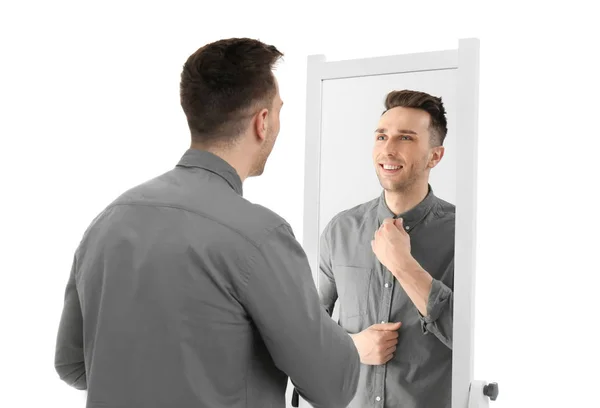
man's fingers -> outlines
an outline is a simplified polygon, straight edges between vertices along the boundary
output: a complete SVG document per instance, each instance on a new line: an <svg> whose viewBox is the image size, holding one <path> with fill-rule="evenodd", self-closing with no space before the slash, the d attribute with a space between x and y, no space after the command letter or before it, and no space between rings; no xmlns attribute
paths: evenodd
<svg viewBox="0 0 600 408"><path fill-rule="evenodd" d="M398 338L399 336L399 334L397 330L389 330L391 331L386 331L383 335L383 339L387 341L388 340L393 340Z"/></svg>
<svg viewBox="0 0 600 408"><path fill-rule="evenodd" d="M394 322L390 323L385 323L375 324L370 327L376 330L386 330L384 331L398 330L400 327L402 323L400 322Z"/></svg>
<svg viewBox="0 0 600 408"><path fill-rule="evenodd" d="M384 358L384 362L383 362L384 364L388 362L393 359L394 355L395 354L391 353Z"/></svg>
<svg viewBox="0 0 600 408"><path fill-rule="evenodd" d="M406 233L404 225L404 222L402 218L399 218L395 220L395 226L400 230Z"/></svg>
<svg viewBox="0 0 600 408"><path fill-rule="evenodd" d="M381 230L381 228L376 230L375 231L375 232L373 236L373 239L376 239L379 234L380 234Z"/></svg>
<svg viewBox="0 0 600 408"><path fill-rule="evenodd" d="M396 345L391 345L385 349L384 354L387 355L394 353L396 351L397 347Z"/></svg>
<svg viewBox="0 0 600 408"><path fill-rule="evenodd" d="M382 343L382 347L386 349L397 346L398 342L398 338L396 337L397 338L393 338L385 340Z"/></svg>
<svg viewBox="0 0 600 408"><path fill-rule="evenodd" d="M375 342L377 345L383 349L386 349L394 346L397 345L398 341L398 337L379 337Z"/></svg>
<svg viewBox="0 0 600 408"><path fill-rule="evenodd" d="M390 218L386 218L380 227L376 232L376 234L385 231L389 234L393 234L395 229L396 230L400 230L402 233L407 234L407 233L404 227L404 222L402 218L394 219Z"/></svg>

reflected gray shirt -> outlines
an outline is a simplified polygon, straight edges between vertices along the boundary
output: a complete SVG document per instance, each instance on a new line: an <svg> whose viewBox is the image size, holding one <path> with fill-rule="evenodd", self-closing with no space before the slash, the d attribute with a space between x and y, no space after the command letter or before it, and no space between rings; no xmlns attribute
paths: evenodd
<svg viewBox="0 0 600 408"><path fill-rule="evenodd" d="M383 191L380 197L337 214L324 229L320 242L320 265L319 290L322 304L331 316L338 298L339 324L350 333L357 333L374 324L385 322L402 322L395 355L387 364L377 366L361 364L361 372L357 394L349 407L356 408L380 407L389 408L451 408L453 293L455 206L435 197L430 185L428 195L420 204L405 213L395 216L386 205ZM402 217L410 238L412 255L433 278L432 288L429 296L426 317L422 316L402 287L387 268L380 263L372 250L370 242L384 219Z"/></svg>
<svg viewBox="0 0 600 408"><path fill-rule="evenodd" d="M205 151L189 149L174 169L126 192L104 210L89 226L76 250L65 296L56 345L55 368L63 380L77 389L87 389L87 408L219 408L284 408L288 376L304 398L317 408L346 407L356 393L360 365L358 353L349 335L330 318L322 307L306 256L287 222L267 208L249 202L242 197L242 183L234 168L217 156Z"/></svg>

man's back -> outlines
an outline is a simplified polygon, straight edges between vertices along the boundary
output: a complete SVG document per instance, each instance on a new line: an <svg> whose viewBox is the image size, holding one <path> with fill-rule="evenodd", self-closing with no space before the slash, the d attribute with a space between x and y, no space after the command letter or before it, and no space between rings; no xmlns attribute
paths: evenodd
<svg viewBox="0 0 600 408"><path fill-rule="evenodd" d="M241 182L234 170L218 157L206 152L190 149L175 169L125 193L109 206L92 224L86 233L76 254L73 272L83 320L83 337L86 379L89 407L283 407L288 373L307 399L317 406L345 406L354 394L358 378L358 355L351 340L321 308L305 255L285 221L270 210L243 200ZM57 368L74 363L69 357L69 333L74 326L61 322L57 355ZM68 382L75 382L63 368L62 376Z"/></svg>

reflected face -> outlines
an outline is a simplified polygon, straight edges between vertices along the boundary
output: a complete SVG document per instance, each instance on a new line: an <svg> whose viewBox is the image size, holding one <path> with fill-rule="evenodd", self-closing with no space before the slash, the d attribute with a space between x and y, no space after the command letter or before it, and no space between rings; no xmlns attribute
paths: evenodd
<svg viewBox="0 0 600 408"><path fill-rule="evenodd" d="M266 136L259 152L258 153L256 161L252 171L251 171L250 176L259 176L263 174L268 158L272 151L280 130L280 113L283 103L280 94L277 80L275 79L276 92L271 109L269 109L269 113L267 117L267 127Z"/></svg>
<svg viewBox="0 0 600 408"><path fill-rule="evenodd" d="M438 163L433 158L435 151L443 150L443 147L431 147L429 126L430 122L430 116L426 111L412 108L397 107L389 110L381 116L374 137L373 159L377 175L381 185L387 191L399 192L406 191L419 182L428 182L429 170Z"/></svg>

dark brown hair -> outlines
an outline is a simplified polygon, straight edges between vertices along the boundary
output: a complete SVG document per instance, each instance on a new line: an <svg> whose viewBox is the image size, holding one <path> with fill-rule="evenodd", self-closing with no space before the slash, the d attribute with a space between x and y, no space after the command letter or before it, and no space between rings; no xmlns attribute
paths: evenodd
<svg viewBox="0 0 600 408"><path fill-rule="evenodd" d="M180 85L180 101L189 126L193 141L201 144L228 143L234 142L244 129L245 123L258 109L271 108L276 92L275 80L272 71L276 62L284 55L273 46L248 38L231 38L217 41L203 46L190 56L183 67Z"/></svg>
<svg viewBox="0 0 600 408"><path fill-rule="evenodd" d="M385 105L386 111L393 108L398 107L414 108L426 111L430 116L430 142L432 146L442 146L447 133L447 120L445 116L446 112L442 102L441 98L422 92L409 90L401 90L399 91L393 91L388 94L385 101Z"/></svg>

